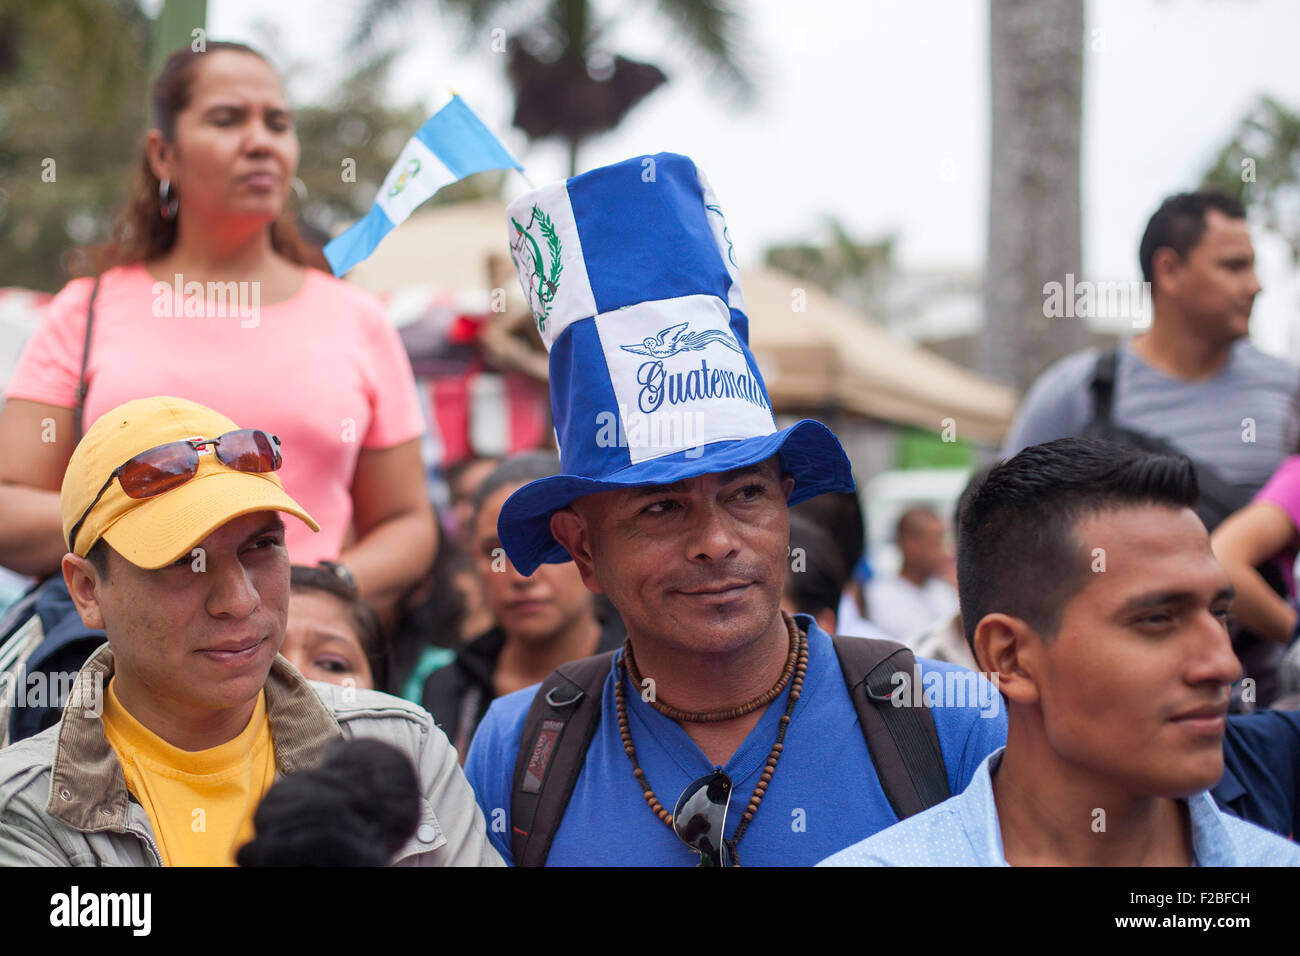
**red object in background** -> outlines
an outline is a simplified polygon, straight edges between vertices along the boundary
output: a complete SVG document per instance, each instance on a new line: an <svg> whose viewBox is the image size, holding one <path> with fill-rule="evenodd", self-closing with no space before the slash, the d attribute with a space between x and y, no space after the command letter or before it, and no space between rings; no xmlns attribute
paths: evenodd
<svg viewBox="0 0 1300 956"><path fill-rule="evenodd" d="M480 336L485 316L462 314L457 316L448 331L448 341L452 344L468 344L476 342Z"/></svg>
<svg viewBox="0 0 1300 956"><path fill-rule="evenodd" d="M425 408L426 419L436 448L435 462L439 470L473 457L499 457L550 445L549 391L547 385L519 372L500 372L486 365L480 343L483 329L495 316L484 309L488 296L435 290L386 295L390 313L409 356Z"/></svg>
<svg viewBox="0 0 1300 956"><path fill-rule="evenodd" d="M546 386L520 373L501 373L489 370L479 362L460 375L439 377L422 383L427 395L429 419L442 448L440 467L445 468L469 458L511 455L544 446L547 442L549 396Z"/></svg>

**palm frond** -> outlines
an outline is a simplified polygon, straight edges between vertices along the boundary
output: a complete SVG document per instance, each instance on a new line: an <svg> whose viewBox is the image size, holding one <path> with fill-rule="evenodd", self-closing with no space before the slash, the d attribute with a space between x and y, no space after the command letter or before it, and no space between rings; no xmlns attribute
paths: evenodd
<svg viewBox="0 0 1300 956"><path fill-rule="evenodd" d="M751 61L753 48L746 19L738 10L739 5L729 0L658 0L658 7L662 14L676 25L680 34L710 65L718 76L723 79L741 100L751 100L757 93Z"/></svg>

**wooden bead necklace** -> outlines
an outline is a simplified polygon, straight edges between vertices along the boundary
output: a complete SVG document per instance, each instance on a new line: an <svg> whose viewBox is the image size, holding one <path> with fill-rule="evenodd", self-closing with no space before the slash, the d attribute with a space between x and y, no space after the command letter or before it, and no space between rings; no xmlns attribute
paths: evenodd
<svg viewBox="0 0 1300 956"><path fill-rule="evenodd" d="M780 695L795 672L799 643L801 639L797 626L789 616L784 615L791 635L789 652L784 668L775 685L748 701L735 707L718 710L696 712L679 710L652 694L648 702L653 709L672 720L687 723L705 723L729 721L764 708ZM634 686L640 688L646 685L637 667L630 642L624 640L622 661Z"/></svg>
<svg viewBox="0 0 1300 956"><path fill-rule="evenodd" d="M792 680L786 709L780 720L777 738L768 756L763 770L733 839L726 841L736 866L740 865L736 848L747 827L756 814L771 780L783 749L783 741L796 703L800 695L807 667L807 639L789 615L782 611L791 639L791 655L787 667L775 688L769 692L768 703L778 696L785 684ZM628 720L623 677L630 674L629 663L630 647L625 644L624 653L619 662L620 674L615 687L616 707L620 737L633 768L634 775L643 792L643 796L652 812L671 829L673 825L671 812L665 809L655 794L638 762ZM712 717L710 721L724 718Z"/></svg>

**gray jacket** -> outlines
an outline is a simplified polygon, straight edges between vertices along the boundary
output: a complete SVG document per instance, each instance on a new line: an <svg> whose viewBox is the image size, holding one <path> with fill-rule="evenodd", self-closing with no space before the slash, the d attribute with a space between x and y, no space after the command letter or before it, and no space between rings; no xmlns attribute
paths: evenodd
<svg viewBox="0 0 1300 956"><path fill-rule="evenodd" d="M106 739L99 707L86 706L75 689L59 723L35 736L0 750L0 866L160 866L162 862L147 812L130 797L119 760ZM396 855L394 865L505 865L486 836L484 819L451 745L424 710L403 700L376 692L308 682L282 657L277 655L265 685L267 707L278 777L318 765L326 746L334 739L374 738L392 745L410 757L422 789L421 820L416 833ZM78 677L77 689L107 686L115 664L107 643L88 660Z"/></svg>

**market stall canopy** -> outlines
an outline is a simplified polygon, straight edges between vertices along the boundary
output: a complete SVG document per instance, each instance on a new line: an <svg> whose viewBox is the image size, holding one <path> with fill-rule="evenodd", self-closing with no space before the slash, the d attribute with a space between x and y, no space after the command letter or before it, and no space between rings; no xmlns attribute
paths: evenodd
<svg viewBox="0 0 1300 956"><path fill-rule="evenodd" d="M775 408L779 410L813 410L829 406L875 418L942 433L951 418L956 439L1000 443L1018 404L1015 391L923 348L899 340L855 310L789 273L762 268L742 271L742 283L750 327L751 346L762 371Z"/></svg>
<svg viewBox="0 0 1300 956"><path fill-rule="evenodd" d="M777 412L817 414L831 408L941 433L950 418L956 438L991 443L1000 441L1016 408L1016 392L920 347L898 340L864 315L793 275L762 268L742 271L742 283L750 322L751 344ZM486 261L489 254L508 255L505 205L491 200L432 207L416 213L386 238L374 254L350 273L348 279L375 293L392 293L415 286L479 293L488 285ZM505 283L510 311L525 308L517 282Z"/></svg>

